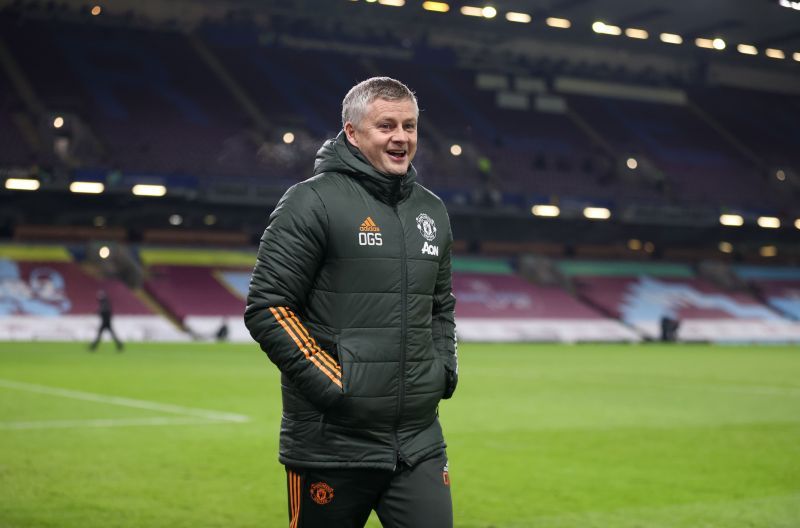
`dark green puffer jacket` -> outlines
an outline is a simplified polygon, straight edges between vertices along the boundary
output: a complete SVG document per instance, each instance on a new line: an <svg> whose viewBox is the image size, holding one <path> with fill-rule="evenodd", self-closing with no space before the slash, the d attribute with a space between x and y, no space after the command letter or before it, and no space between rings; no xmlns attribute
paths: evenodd
<svg viewBox="0 0 800 528"><path fill-rule="evenodd" d="M445 446L436 410L441 399L451 397L457 382L457 361L450 259L452 237L448 214L440 199L417 183L413 166L403 178L378 173L341 133L336 139L327 141L316 155L315 176L290 188L274 209L262 238L248 296L245 321L253 337L281 371L283 406L279 460L286 465L302 467L394 468L399 460L411 465L440 453Z"/></svg>

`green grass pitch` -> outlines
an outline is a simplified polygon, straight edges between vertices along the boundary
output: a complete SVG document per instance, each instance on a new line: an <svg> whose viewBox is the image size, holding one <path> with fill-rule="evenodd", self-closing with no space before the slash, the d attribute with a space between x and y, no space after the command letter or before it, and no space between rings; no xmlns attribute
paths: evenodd
<svg viewBox="0 0 800 528"><path fill-rule="evenodd" d="M460 528L691 528L800 527L800 347L749 347L632 345L498 345L462 344L460 351L460 385L454 399L441 404L440 413L448 442L456 524ZM285 476L276 458L280 400L277 371L256 346L205 344L173 345L132 343L119 355L107 342L94 355L78 344L0 343L0 527L109 528L287 527Z"/></svg>

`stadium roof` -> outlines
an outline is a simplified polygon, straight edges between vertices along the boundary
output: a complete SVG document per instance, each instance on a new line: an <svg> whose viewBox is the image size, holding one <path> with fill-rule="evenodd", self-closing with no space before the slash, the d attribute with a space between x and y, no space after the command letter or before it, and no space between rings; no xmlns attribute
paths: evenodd
<svg viewBox="0 0 800 528"><path fill-rule="evenodd" d="M662 0L502 0L491 4L508 11L525 11L536 17L547 16L558 16L572 19L575 25L589 27L597 19L622 27L643 27L653 32L671 32L691 38L709 36L721 36L732 42L747 42L759 47L782 46L800 51L800 12L781 6L778 0L704 0L700 1L678 0L669 2Z"/></svg>
<svg viewBox="0 0 800 528"><path fill-rule="evenodd" d="M387 25L396 33L407 28L410 32L422 30L463 29L513 38L527 35L551 38L576 44L605 45L621 48L640 49L675 55L695 47L694 38L723 38L727 44L726 54L738 57L737 44L753 45L762 59L767 48L775 48L784 52L786 60L763 60L758 62L771 66L796 68L800 63L800 0L598 0L443 0L450 9L444 14L423 11L423 0L241 0L223 0L212 2L201 0L117 0L108 3L98 2L110 13L133 13L161 20L184 20L190 25L201 20L224 18L233 12L241 17L278 14L332 21ZM89 10L91 4L81 0L65 0L45 4L32 0L0 0L0 7L23 8L27 6L56 12L60 6ZM594 34L591 24L599 20L625 30L630 27L648 31L647 42L631 38L610 38ZM496 8L496 16L491 19L463 16L460 9L465 6ZM572 26L570 31L549 31L544 22L548 16L570 19ZM665 46L657 37L664 32L682 36L685 46ZM524 13L531 16L529 25L510 22L505 18L508 12Z"/></svg>
<svg viewBox="0 0 800 528"><path fill-rule="evenodd" d="M383 0L304 0L270 2L267 6L259 0L229 0L229 5L256 10L265 9L284 9L296 12L310 12L332 15L347 11L354 15L353 6L360 4L377 16L379 11L391 10L394 22L413 19L416 24L435 24L440 27L444 19L448 26L475 23L460 14L460 8L466 5L480 7L491 6L497 9L497 16L491 21L480 21L507 32L509 24L504 18L507 12L519 12L531 15L533 25L550 17L561 17L571 20L573 30L559 37L580 42L592 39L591 25L598 20L624 28L631 27L647 29L652 36L664 32L679 34L688 42L697 37L720 37L732 44L744 43L753 45L760 50L770 47L786 50L788 59L792 53L800 51L800 11L786 6L795 6L800 10L800 3L792 0L678 0L669 2L659 0L446 0L450 8L448 13L430 13L428 17L421 17L423 0L406 0L401 8L382 6Z"/></svg>

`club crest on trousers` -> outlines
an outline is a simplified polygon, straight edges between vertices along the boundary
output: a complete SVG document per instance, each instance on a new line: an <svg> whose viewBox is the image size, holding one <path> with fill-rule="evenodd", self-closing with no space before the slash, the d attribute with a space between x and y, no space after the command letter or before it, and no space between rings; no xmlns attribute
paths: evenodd
<svg viewBox="0 0 800 528"><path fill-rule="evenodd" d="M325 505L331 502L334 497L334 489L325 482L316 482L311 485L310 490L310 494L312 499L316 504Z"/></svg>

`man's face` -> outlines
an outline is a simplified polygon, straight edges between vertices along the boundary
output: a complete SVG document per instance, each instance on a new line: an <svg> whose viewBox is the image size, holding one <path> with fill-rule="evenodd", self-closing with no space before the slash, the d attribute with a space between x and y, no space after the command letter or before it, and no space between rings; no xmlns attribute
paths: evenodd
<svg viewBox="0 0 800 528"><path fill-rule="evenodd" d="M401 176L406 174L417 148L417 121L415 105L411 99L392 101L381 99L376 99L367 106L367 112L357 126L349 122L345 123L345 132L350 142L360 150L374 168L385 174Z"/></svg>

